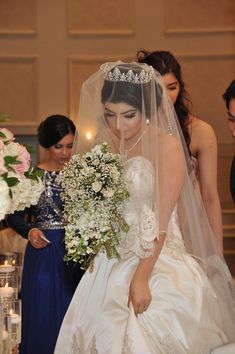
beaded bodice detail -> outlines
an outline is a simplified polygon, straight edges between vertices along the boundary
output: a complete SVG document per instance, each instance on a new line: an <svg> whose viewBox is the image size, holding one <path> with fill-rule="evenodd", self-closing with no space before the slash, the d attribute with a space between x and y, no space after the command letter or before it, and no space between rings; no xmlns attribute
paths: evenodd
<svg viewBox="0 0 235 354"><path fill-rule="evenodd" d="M154 174L152 166L150 162L142 157L138 156L127 160L125 174L130 195L129 199L125 206L124 215L126 220L130 227L128 233L122 235L120 251L121 258L127 258L133 253L142 258L148 257L153 254L154 240L159 236L159 225L156 214L153 210L154 203L153 198ZM162 252L165 253L173 250L181 253L185 253L185 249L178 221L177 206L176 206L169 221L165 243Z"/></svg>
<svg viewBox="0 0 235 354"><path fill-rule="evenodd" d="M38 204L34 207L33 211L35 219L35 226L40 228L53 229L64 228L64 224L62 216L62 205L61 196L62 188L57 181L58 171L45 171L43 178L44 190L40 197Z"/></svg>

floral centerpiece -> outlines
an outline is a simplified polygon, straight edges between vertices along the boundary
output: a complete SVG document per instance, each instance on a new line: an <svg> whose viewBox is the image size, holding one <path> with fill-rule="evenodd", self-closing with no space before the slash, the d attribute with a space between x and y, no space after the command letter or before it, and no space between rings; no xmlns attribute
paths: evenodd
<svg viewBox="0 0 235 354"><path fill-rule="evenodd" d="M14 141L14 137L11 131L5 128L0 128L0 220L4 219L5 215L12 213L17 210L22 210L32 205L36 204L43 189L43 185L40 177L42 172L33 167L31 163L31 158L29 152L26 147Z"/></svg>
<svg viewBox="0 0 235 354"><path fill-rule="evenodd" d="M67 253L64 260L78 262L85 270L89 265L92 271L93 259L100 252L106 252L108 258L119 258L118 249L121 231L127 232L129 227L123 217L123 204L129 195L123 176L124 168L123 162L120 155L111 153L107 143L103 143L94 147L91 151L83 155L74 155L61 172L58 179L64 189L62 195L62 199L64 203L64 215L67 224L65 228L65 245Z"/></svg>

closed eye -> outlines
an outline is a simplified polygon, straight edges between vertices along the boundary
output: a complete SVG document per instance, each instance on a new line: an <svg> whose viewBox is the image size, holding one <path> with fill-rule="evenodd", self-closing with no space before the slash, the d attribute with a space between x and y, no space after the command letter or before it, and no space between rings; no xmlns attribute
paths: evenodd
<svg viewBox="0 0 235 354"><path fill-rule="evenodd" d="M105 118L111 118L117 116L113 113L109 112L105 112L104 114Z"/></svg>
<svg viewBox="0 0 235 354"><path fill-rule="evenodd" d="M167 88L168 90L172 90L172 91L177 89L179 87L176 85L171 85L173 86L168 86Z"/></svg>
<svg viewBox="0 0 235 354"><path fill-rule="evenodd" d="M129 114L123 116L128 119L130 118L134 118L136 116L136 112Z"/></svg>

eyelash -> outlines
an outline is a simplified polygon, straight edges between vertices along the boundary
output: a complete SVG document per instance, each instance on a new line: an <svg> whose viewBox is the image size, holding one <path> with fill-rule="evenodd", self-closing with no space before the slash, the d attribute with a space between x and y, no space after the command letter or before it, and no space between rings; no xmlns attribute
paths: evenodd
<svg viewBox="0 0 235 354"><path fill-rule="evenodd" d="M63 147L60 145L55 145L56 150L57 149L61 149ZM69 144L67 147L71 149L72 149L73 145L74 144Z"/></svg>
<svg viewBox="0 0 235 354"><path fill-rule="evenodd" d="M130 118L133 118L137 115L134 113L129 115L123 116L128 119Z"/></svg>
<svg viewBox="0 0 235 354"><path fill-rule="evenodd" d="M105 118L115 118L116 117L115 114L110 113L106 113L104 114ZM135 117L136 115L136 113L133 113L129 115L124 115L124 118L130 119Z"/></svg>
<svg viewBox="0 0 235 354"><path fill-rule="evenodd" d="M115 115L110 113L106 113L104 114L105 118L111 118L115 117Z"/></svg>

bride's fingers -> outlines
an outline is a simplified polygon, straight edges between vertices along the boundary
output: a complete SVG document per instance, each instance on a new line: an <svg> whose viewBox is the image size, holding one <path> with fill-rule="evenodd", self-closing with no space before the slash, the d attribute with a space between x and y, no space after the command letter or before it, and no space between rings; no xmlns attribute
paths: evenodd
<svg viewBox="0 0 235 354"><path fill-rule="evenodd" d="M147 310L148 306L145 304L133 304L134 311L136 315L141 314Z"/></svg>

